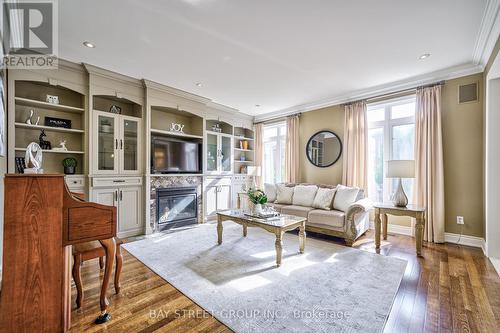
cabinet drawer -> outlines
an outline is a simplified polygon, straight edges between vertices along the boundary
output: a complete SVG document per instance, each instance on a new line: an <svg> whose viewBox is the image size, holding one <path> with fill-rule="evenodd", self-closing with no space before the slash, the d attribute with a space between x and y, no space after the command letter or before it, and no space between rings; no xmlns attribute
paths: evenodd
<svg viewBox="0 0 500 333"><path fill-rule="evenodd" d="M81 188L85 186L85 177L83 176L65 176L65 181L68 187L68 188L72 189L73 188Z"/></svg>
<svg viewBox="0 0 500 333"><path fill-rule="evenodd" d="M215 186L231 185L232 178L230 177L205 177L204 180L204 188Z"/></svg>
<svg viewBox="0 0 500 333"><path fill-rule="evenodd" d="M122 186L133 186L142 185L142 177L109 177L104 178L93 178L92 181L92 186L95 187L99 187Z"/></svg>

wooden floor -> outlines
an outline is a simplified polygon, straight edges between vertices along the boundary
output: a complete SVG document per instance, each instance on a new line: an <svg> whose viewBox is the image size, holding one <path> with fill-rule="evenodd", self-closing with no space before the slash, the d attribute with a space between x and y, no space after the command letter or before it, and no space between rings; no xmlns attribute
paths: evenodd
<svg viewBox="0 0 500 333"><path fill-rule="evenodd" d="M382 242L381 254L406 259L408 263L404 277L399 289L385 328L385 332L500 332L500 279L489 260L485 257L480 249L449 244L444 245L426 244L423 250L423 258L416 258L413 239L407 236L389 235L388 240ZM74 305L75 289L72 296L73 306L71 332L208 332L230 332L227 328L124 250L124 261L122 279L122 287L120 295L114 295L113 284L110 285L110 311L113 317L111 321L103 325L94 325L93 321L99 311L99 303L100 275L97 260L86 262L82 270L82 276L85 296L83 309L76 310ZM355 243L354 247L374 253L373 232L369 232ZM342 244L342 240L310 234L308 236Z"/></svg>

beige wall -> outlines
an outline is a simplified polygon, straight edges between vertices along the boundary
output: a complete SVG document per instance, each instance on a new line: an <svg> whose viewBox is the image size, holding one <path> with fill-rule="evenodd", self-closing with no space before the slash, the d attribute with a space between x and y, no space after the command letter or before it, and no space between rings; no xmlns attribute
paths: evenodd
<svg viewBox="0 0 500 333"><path fill-rule="evenodd" d="M458 104L458 86L474 82L479 83L479 96L483 97L483 73L447 81L443 89L442 113L443 121L443 145L445 180L445 217L446 221L445 230L452 233L460 233L460 226L456 224L456 215L464 216L465 222L463 229L464 234L481 237L483 236L483 164L484 160L483 153L483 98L478 102Z"/></svg>
<svg viewBox="0 0 500 333"><path fill-rule="evenodd" d="M458 85L474 82L479 82L479 97L483 96L483 74L479 74L447 81L443 88L442 98L443 124L443 145L445 181L445 228L446 232L459 233L461 228L456 223L456 216L461 215L465 217L464 234L483 237L483 107L482 98L477 102L458 105ZM305 155L306 144L312 134L320 130L325 129L333 130L343 140L344 109L340 106L334 106L304 113L300 120L300 136L301 154L300 165L302 182L307 182L331 184L340 184L342 177L342 158L333 166L326 168L317 168L308 161ZM410 226L410 219L391 217L389 223Z"/></svg>
<svg viewBox="0 0 500 333"><path fill-rule="evenodd" d="M328 184L339 184L342 179L342 157L333 165L329 167L323 168L316 167L309 162L306 156L306 146L309 139L312 135L321 130L330 130L337 134L342 142L344 131L344 108L339 106L335 106L304 113L300 117L299 135L300 145L300 167L301 181L304 182Z"/></svg>

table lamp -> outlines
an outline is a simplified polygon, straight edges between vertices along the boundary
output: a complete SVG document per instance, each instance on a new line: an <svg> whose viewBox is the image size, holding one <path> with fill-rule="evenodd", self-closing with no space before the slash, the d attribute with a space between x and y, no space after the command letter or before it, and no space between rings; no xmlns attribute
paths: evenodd
<svg viewBox="0 0 500 333"><path fill-rule="evenodd" d="M402 178L415 178L415 160L387 160L386 177L389 178L398 178L398 184L397 189L393 197L393 204L397 207L406 207L408 203L408 199L404 191L402 184Z"/></svg>
<svg viewBox="0 0 500 333"><path fill-rule="evenodd" d="M252 176L252 180L250 185L249 183L247 186L248 189L256 189L256 182L255 178L261 176L261 167L259 166L248 166L247 169L247 176Z"/></svg>

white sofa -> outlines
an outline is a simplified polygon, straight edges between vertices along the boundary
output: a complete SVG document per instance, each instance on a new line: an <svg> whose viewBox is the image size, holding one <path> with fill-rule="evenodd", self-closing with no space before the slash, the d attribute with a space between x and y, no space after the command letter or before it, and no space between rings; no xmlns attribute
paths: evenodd
<svg viewBox="0 0 500 333"><path fill-rule="evenodd" d="M283 184L265 184L265 191L268 196L268 204L281 213L286 214L307 217L306 230L343 238L348 246L352 246L353 242L367 231L369 227L369 213L372 208L372 204L370 200L364 197L364 190L356 188L350 188L340 185L336 186L317 184L308 184L302 183L298 184L287 183ZM323 201L316 197L319 189L326 189L321 191ZM327 202L334 190L334 193L330 203ZM324 203L318 207L318 202Z"/></svg>

